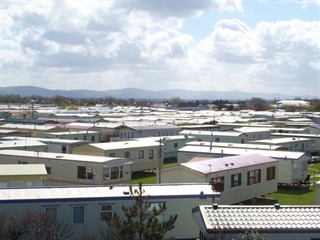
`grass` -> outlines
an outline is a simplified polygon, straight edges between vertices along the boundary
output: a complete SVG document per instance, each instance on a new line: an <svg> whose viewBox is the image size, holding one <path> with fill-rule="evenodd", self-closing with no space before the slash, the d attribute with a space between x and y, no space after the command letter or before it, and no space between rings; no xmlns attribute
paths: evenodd
<svg viewBox="0 0 320 240"><path fill-rule="evenodd" d="M280 189L276 192L265 196L277 199L280 204L285 205L315 205L316 203L315 196L315 192L312 185L309 189L307 189Z"/></svg>
<svg viewBox="0 0 320 240"><path fill-rule="evenodd" d="M131 183L134 184L142 183L143 184L155 184L157 183L156 174L155 172L150 171L143 171L139 172L135 172L133 173Z"/></svg>
<svg viewBox="0 0 320 240"><path fill-rule="evenodd" d="M308 173L310 176L310 178L311 182L318 181L320 181L320 165L318 162L317 164L313 164L308 167Z"/></svg>
<svg viewBox="0 0 320 240"><path fill-rule="evenodd" d="M277 199L280 204L287 205L315 205L316 203L316 195L314 187L314 184L307 189L279 189L277 192L267 195L267 197L273 198ZM320 164L318 163L316 164L310 165L308 168L308 174L310 174L311 178L310 177L311 182L318 181L320 181Z"/></svg>
<svg viewBox="0 0 320 240"><path fill-rule="evenodd" d="M147 184L156 184L157 182L157 177L155 172L151 171L142 171L138 172L134 172L132 176L131 184L140 184L138 183ZM164 161L163 167L167 167L172 166L177 164L177 159L175 158L165 158Z"/></svg>

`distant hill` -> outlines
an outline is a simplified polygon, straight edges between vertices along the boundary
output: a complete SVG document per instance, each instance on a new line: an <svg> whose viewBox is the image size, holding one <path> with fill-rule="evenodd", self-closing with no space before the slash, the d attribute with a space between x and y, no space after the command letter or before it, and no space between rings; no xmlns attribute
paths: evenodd
<svg viewBox="0 0 320 240"><path fill-rule="evenodd" d="M78 90L53 90L44 88L29 86L18 86L14 87L0 87L0 95L20 95L21 97L32 96L32 95L39 96L53 97L57 95L74 98L101 98L110 97L126 99L132 98L137 99L150 99L155 100L168 99L178 97L181 99L192 100L196 99L203 100L215 100L219 99L228 100L241 100L250 99L253 97L259 97L267 100L278 99L292 99L296 97L299 97L308 99L315 98L314 96L293 96L275 93L271 94L265 93L257 93L237 91L228 91L224 92L218 91L196 91L177 89L164 90L154 91L135 88L114 89L110 90L100 91L86 90L82 89Z"/></svg>

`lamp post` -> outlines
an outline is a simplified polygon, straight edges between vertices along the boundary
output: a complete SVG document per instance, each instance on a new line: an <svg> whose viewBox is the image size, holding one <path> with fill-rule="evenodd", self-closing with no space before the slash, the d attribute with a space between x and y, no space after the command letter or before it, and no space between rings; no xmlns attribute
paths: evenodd
<svg viewBox="0 0 320 240"><path fill-rule="evenodd" d="M162 159L163 157L162 150L162 142L167 138L160 138L159 141L159 160L158 175L158 184L161 184L161 175L162 161L163 163Z"/></svg>

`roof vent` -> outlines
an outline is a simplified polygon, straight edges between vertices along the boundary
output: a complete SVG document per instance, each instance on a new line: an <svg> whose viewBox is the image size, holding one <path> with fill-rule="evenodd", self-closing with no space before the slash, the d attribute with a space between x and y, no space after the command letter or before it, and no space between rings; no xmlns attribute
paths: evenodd
<svg viewBox="0 0 320 240"><path fill-rule="evenodd" d="M127 191L123 191L124 196L125 195L129 195L129 192Z"/></svg>
<svg viewBox="0 0 320 240"><path fill-rule="evenodd" d="M228 166L227 162L225 165L226 166Z"/></svg>
<svg viewBox="0 0 320 240"><path fill-rule="evenodd" d="M213 206L213 210L217 210L218 208L218 204L217 203L213 203L212 208Z"/></svg>
<svg viewBox="0 0 320 240"><path fill-rule="evenodd" d="M280 209L280 204L276 203L277 204L274 204L275 209L278 209L276 210Z"/></svg>
<svg viewBox="0 0 320 240"><path fill-rule="evenodd" d="M63 158L63 156L59 155L57 155L56 158Z"/></svg>
<svg viewBox="0 0 320 240"><path fill-rule="evenodd" d="M229 164L231 164L233 167L234 163L233 162Z"/></svg>

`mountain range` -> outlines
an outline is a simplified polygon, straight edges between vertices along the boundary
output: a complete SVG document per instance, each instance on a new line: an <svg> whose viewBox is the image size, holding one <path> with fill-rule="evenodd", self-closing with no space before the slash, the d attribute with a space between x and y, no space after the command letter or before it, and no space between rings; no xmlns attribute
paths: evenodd
<svg viewBox="0 0 320 240"><path fill-rule="evenodd" d="M53 97L58 95L66 97L77 98L105 98L112 97L120 99L127 99L131 98L138 99L143 99L158 100L169 99L177 97L187 100L220 100L218 99L227 100L244 100L256 97L268 100L277 99L293 99L297 97L305 99L317 98L313 96L293 96L276 93L260 93L236 91L196 91L179 89L159 90L155 91L136 88L132 88L114 89L102 91L86 90L82 89L76 90L55 90L31 86L15 86L13 87L0 87L0 96L9 95L18 95L22 97L31 96L36 96Z"/></svg>

